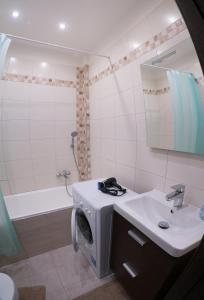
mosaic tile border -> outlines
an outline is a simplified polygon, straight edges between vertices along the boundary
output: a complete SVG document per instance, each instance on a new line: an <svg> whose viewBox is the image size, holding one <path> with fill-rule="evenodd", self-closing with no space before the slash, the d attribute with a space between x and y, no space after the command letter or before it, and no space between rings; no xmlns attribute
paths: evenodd
<svg viewBox="0 0 204 300"><path fill-rule="evenodd" d="M163 88L155 90L157 89L146 89L148 88L143 89L143 93L147 95L162 95L168 93L170 91L170 87L165 87ZM195 83L196 81L197 85L204 85L204 77L202 76L198 78L195 78Z"/></svg>
<svg viewBox="0 0 204 300"><path fill-rule="evenodd" d="M166 87L164 88L155 90L151 89L143 89L143 93L147 95L162 95L166 94L170 91L170 87Z"/></svg>
<svg viewBox="0 0 204 300"><path fill-rule="evenodd" d="M170 91L170 87L163 87L165 88L157 89L158 90L152 89L143 89L143 93L147 95L162 95L168 93ZM195 82L199 85L204 85L204 77L202 76L198 78L195 78Z"/></svg>
<svg viewBox="0 0 204 300"><path fill-rule="evenodd" d="M187 29L183 19L181 18L180 18L162 31L154 36L149 40L142 44L141 46L134 50L130 52L125 56L121 58L118 62L112 64L112 66L107 68L98 74L94 76L89 80L89 84L90 86L94 84L100 80L112 74L116 71L120 69L122 67L134 61L145 54L146 54L159 46L163 44L177 35Z"/></svg>
<svg viewBox="0 0 204 300"><path fill-rule="evenodd" d="M89 96L89 87L88 83L89 79L89 67L90 66L86 65L82 68L78 67L77 70L76 97L76 123L78 135L77 138L77 154L79 170L79 180L87 180L91 178L91 167L90 144L90 119Z"/></svg>
<svg viewBox="0 0 204 300"><path fill-rule="evenodd" d="M19 74L5 73L2 78L2 80L9 81L25 83L37 84L44 85L54 86L61 87L65 87L76 88L76 85L74 81L63 80L57 79L40 77L36 76L22 75Z"/></svg>

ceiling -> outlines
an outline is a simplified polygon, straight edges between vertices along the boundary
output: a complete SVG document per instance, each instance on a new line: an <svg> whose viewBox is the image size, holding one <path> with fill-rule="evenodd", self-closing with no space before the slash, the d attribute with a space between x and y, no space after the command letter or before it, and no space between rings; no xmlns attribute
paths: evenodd
<svg viewBox="0 0 204 300"><path fill-rule="evenodd" d="M118 28L124 25L127 20L134 15L134 20L138 19L154 6L158 0L70 0L0 0L0 31L16 35L20 35L28 38L40 40L47 42L56 43L85 50L93 50L108 35ZM59 22L65 22L70 28L64 31L60 31L58 27ZM10 16L13 10L18 10L20 13L19 18L14 19Z"/></svg>

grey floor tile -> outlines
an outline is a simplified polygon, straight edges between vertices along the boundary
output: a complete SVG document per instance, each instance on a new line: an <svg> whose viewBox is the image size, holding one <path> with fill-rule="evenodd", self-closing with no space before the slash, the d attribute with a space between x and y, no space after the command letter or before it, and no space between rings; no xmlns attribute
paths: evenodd
<svg viewBox="0 0 204 300"><path fill-rule="evenodd" d="M51 252L52 257L57 269L60 278L62 283L66 290L72 298L74 298L95 288L107 282L102 279L98 279L95 273L90 265L86 259L80 252L74 253L72 245L70 245Z"/></svg>
<svg viewBox="0 0 204 300"><path fill-rule="evenodd" d="M107 277L100 279L95 277L95 279L94 280L90 280L86 281L86 284L83 283L83 281L77 283L72 285L73 286L69 287L69 295L70 295L72 299L78 297L99 287L102 286L107 283L113 281L114 277L112 276L107 276Z"/></svg>
<svg viewBox="0 0 204 300"><path fill-rule="evenodd" d="M41 271L32 270L32 284L33 286L38 285L42 285L46 286L46 300L71 300L71 299L68 295L68 294L64 288L56 271L54 270L48 270L47 272Z"/></svg>
<svg viewBox="0 0 204 300"><path fill-rule="evenodd" d="M8 274L14 281L17 286L17 287L24 286L30 286L32 282L32 275L29 263L28 264L28 259L27 259L16 263L2 267L0 270L0 272L2 272Z"/></svg>
<svg viewBox="0 0 204 300"><path fill-rule="evenodd" d="M130 298L127 294L126 292L121 285L117 280L115 280L111 282L106 284L103 286L95 289L91 291L76 298L74 299L79 300L105 300L130 300Z"/></svg>
<svg viewBox="0 0 204 300"><path fill-rule="evenodd" d="M103 279L98 279L95 273L86 259L80 252L74 253L72 245L68 246L44 253L1 268L0 267L0 272L5 272L13 278L17 286L25 286L46 285L46 300L70 300L92 290L97 287L102 285L113 279L112 276L107 277Z"/></svg>
<svg viewBox="0 0 204 300"><path fill-rule="evenodd" d="M31 275L32 285L45 285L46 287L46 300L54 300L58 299L63 300L68 300L72 299L70 298L61 281L59 275L57 271L51 255L50 252L48 252L43 254L33 257L29 259L29 263L31 271Z"/></svg>
<svg viewBox="0 0 204 300"><path fill-rule="evenodd" d="M102 279L97 278L96 285L96 287L98 287L113 281L116 279L114 274L111 274L103 278L100 278Z"/></svg>
<svg viewBox="0 0 204 300"><path fill-rule="evenodd" d="M51 254L54 261L55 265L59 266L66 265L68 263L70 263L70 258L73 258L78 256L78 253L75 253L72 245L67 245L69 246L62 247L52 251L50 251L50 255Z"/></svg>
<svg viewBox="0 0 204 300"><path fill-rule="evenodd" d="M55 268L54 261L53 263L52 257L50 253L51 252L47 252L36 256L34 256L28 259L28 261L33 272L46 272L50 270L54 270Z"/></svg>

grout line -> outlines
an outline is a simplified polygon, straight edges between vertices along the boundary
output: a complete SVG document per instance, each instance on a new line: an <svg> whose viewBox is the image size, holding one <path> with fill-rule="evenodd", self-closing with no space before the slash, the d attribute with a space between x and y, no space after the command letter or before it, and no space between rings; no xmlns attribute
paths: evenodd
<svg viewBox="0 0 204 300"><path fill-rule="evenodd" d="M55 269L55 273L57 274L59 281L67 297L71 297L70 296L68 292L68 288L66 288L61 278L59 270L53 258L53 264ZM54 251L59 251L60 248L53 250ZM51 254L52 259L53 257L52 251L51 250L50 256Z"/></svg>
<svg viewBox="0 0 204 300"><path fill-rule="evenodd" d="M168 164L169 160L169 150L167 150L166 165L164 178L163 191L165 191L166 184L167 180Z"/></svg>

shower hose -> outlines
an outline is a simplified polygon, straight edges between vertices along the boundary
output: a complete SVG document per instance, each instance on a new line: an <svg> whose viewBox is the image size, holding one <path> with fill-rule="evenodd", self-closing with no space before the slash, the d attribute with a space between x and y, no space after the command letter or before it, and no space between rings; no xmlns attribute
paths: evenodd
<svg viewBox="0 0 204 300"><path fill-rule="evenodd" d="M69 191L68 186L68 177L67 176L63 177L65 178L65 185L67 194L71 197L73 197L72 193ZM78 164L76 157L75 150L74 152L74 147L72 147L72 150L75 163L78 173L79 174L80 174Z"/></svg>

